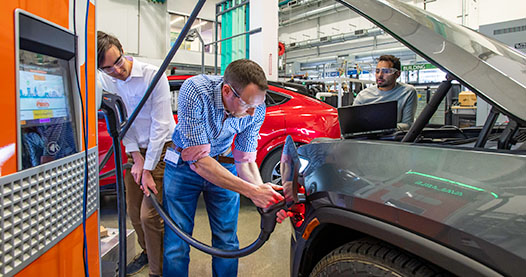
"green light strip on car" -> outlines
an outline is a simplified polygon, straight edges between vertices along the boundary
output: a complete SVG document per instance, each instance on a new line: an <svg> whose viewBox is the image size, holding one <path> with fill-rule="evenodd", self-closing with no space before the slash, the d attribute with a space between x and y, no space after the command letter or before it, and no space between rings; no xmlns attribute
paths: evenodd
<svg viewBox="0 0 526 277"><path fill-rule="evenodd" d="M408 174L412 174L421 176L446 182L463 187L471 189L477 191L483 192L487 192L485 189L469 185L454 181L448 179L435 176L418 172L413 171L409 171L405 173ZM492 192L488 192L489 193L494 197L497 198L499 197L496 193Z"/></svg>

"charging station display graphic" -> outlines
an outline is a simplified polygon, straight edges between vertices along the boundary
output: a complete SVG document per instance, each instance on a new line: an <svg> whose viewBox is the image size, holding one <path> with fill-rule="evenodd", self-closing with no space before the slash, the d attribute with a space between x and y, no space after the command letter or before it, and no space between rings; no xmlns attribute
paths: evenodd
<svg viewBox="0 0 526 277"><path fill-rule="evenodd" d="M64 89L64 82L63 77L59 75L47 74L46 72L29 70L31 71L20 71L20 120L33 120L38 119L43 120L47 119L67 116L67 102Z"/></svg>

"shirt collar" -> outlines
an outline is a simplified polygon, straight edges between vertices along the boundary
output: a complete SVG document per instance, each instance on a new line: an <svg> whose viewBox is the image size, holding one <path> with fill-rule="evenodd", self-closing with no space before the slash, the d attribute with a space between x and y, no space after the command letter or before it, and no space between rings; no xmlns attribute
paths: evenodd
<svg viewBox="0 0 526 277"><path fill-rule="evenodd" d="M134 60L133 57L129 56L125 56L126 59L133 62L131 72L127 79L123 82L128 82L130 81L132 77L143 77L143 72L142 67L137 60Z"/></svg>
<svg viewBox="0 0 526 277"><path fill-rule="evenodd" d="M222 98L222 88L223 82L219 82L214 88L214 106L219 110L226 110L223 103Z"/></svg>

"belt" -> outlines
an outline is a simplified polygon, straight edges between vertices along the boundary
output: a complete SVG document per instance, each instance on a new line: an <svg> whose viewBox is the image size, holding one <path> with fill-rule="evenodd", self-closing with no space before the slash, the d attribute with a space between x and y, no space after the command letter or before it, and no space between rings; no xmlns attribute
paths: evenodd
<svg viewBox="0 0 526 277"><path fill-rule="evenodd" d="M235 164L235 162L234 158L230 157L222 156L223 155L219 155L212 157L220 163L231 164ZM184 149L176 145L172 142L172 143L171 147L175 149L177 152L182 153L183 150Z"/></svg>

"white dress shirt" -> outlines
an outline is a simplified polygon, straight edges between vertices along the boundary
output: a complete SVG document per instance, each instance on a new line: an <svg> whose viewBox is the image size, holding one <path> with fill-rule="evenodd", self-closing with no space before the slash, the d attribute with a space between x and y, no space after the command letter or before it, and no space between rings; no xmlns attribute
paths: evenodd
<svg viewBox="0 0 526 277"><path fill-rule="evenodd" d="M156 166L160 158L164 144L171 139L175 126L175 122L171 106L171 94L167 77L163 74L152 93L126 134L122 140L126 153L137 151L141 148L147 149L145 157L144 169L149 170L153 170ZM112 77L99 71L98 77L102 85L103 89L109 92L118 94L125 103L128 116L130 116L140 102L158 70L155 66L141 62L135 59L129 58L133 60L131 72L127 79L123 81Z"/></svg>

